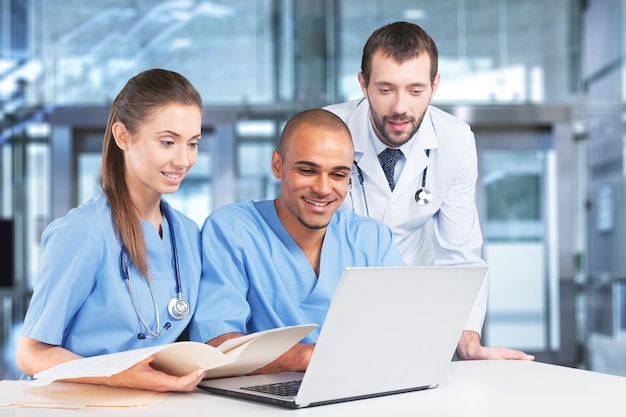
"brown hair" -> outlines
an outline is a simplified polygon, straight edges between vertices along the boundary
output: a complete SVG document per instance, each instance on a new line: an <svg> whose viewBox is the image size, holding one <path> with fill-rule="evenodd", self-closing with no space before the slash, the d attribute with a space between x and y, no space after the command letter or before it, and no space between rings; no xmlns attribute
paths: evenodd
<svg viewBox="0 0 626 417"><path fill-rule="evenodd" d="M178 73L161 69L152 69L140 73L129 80L114 100L109 115L103 145L100 183L111 208L113 225L121 241L125 245L131 260L138 270L148 277L148 268L147 251L139 218L132 200L125 180L123 151L118 147L113 136L112 127L117 122L121 122L129 132L136 133L141 125L158 109L172 103L196 105L202 110L202 102L200 94L187 79Z"/></svg>
<svg viewBox="0 0 626 417"><path fill-rule="evenodd" d="M385 25L372 33L364 45L361 66L361 70L366 86L369 84L371 72L372 57L380 49L384 56L391 57L398 63L403 63L414 58L425 52L429 55L431 63L431 83L434 82L438 71L438 50L436 45L432 38L419 26L415 24L404 22L396 22Z"/></svg>

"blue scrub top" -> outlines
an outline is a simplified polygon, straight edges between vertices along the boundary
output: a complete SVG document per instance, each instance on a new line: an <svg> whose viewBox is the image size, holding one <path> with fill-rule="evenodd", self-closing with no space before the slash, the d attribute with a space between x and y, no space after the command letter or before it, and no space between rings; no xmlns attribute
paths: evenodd
<svg viewBox="0 0 626 417"><path fill-rule="evenodd" d="M208 341L225 333L233 332L250 333L284 326L313 323L322 325L343 270L349 266L399 266L404 265L389 228L378 221L340 210L334 214L327 228L322 249L319 278L315 273L305 255L280 222L272 200L223 206L206 219L202 229L203 269L197 310L190 327L190 335L195 340ZM319 333L319 328L302 340L307 343L315 343Z"/></svg>
<svg viewBox="0 0 626 417"><path fill-rule="evenodd" d="M186 327L196 306L201 267L199 230L196 224L163 201L164 207L173 226L177 247L183 298L190 303L191 313L183 320L173 319L167 311L169 301L178 295L173 262L173 253L167 219L162 225L163 238L151 223L142 222L149 259L150 275L162 326L168 321L172 327L157 338L140 340L136 335L146 333L133 306L127 287L120 270L121 246L112 224L110 208L104 195L101 194L48 225L42 236L43 254L40 271L23 327L23 335L49 344L59 345L81 356L91 356L174 342ZM152 330L156 330L155 309L146 280L132 264L129 271L132 290L143 318Z"/></svg>

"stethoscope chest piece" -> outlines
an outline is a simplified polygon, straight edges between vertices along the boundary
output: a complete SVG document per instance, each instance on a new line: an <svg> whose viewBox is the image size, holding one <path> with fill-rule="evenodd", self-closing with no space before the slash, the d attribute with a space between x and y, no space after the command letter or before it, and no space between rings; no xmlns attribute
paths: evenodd
<svg viewBox="0 0 626 417"><path fill-rule="evenodd" d="M137 337L143 340L158 337L171 327L171 323L167 321L161 329L159 310L155 294L150 280L146 280L148 285L153 304L156 323L156 330L152 330L142 315L137 302L132 291L128 269L129 262L125 245L122 241L121 245L120 264L121 275L126 284L127 289L129 293L133 307L142 325L147 333L139 333ZM188 316L190 310L190 306L187 300L182 297L182 283L180 275L174 228L170 218L169 220L167 209L162 206L160 207L168 223L173 256L173 264L175 275L177 291L177 296L171 299L168 304L168 313L173 319L181 320Z"/></svg>
<svg viewBox="0 0 626 417"><path fill-rule="evenodd" d="M187 316L189 312L189 303L185 299L179 298L172 298L168 305L168 311L171 316L175 319L181 320Z"/></svg>
<svg viewBox="0 0 626 417"><path fill-rule="evenodd" d="M432 199L432 194L428 189L424 188L420 188L415 194L415 201L416 201L418 205L422 206L426 205L430 203Z"/></svg>

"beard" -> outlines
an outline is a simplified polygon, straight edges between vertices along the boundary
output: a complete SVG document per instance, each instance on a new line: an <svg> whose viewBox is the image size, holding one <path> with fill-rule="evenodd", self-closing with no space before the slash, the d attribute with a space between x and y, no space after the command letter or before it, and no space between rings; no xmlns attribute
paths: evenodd
<svg viewBox="0 0 626 417"><path fill-rule="evenodd" d="M417 120L406 116L405 114L394 114L390 116L381 116L370 107L371 119L374 125L375 130L380 139L385 145L396 148L408 142L415 134L419 128L424 118L425 111ZM407 129L401 132L395 131L389 127L388 123L389 121L396 122L409 122L409 125Z"/></svg>

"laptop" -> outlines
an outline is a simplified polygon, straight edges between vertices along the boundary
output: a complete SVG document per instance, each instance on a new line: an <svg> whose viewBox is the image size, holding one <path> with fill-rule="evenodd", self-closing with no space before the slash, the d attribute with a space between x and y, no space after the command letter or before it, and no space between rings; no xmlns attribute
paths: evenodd
<svg viewBox="0 0 626 417"><path fill-rule="evenodd" d="M292 408L301 408L433 388L441 383L448 369L463 329L487 271L485 266L429 267L351 267L345 269L331 304L306 372L296 372L241 376L201 381L198 387L209 392Z"/></svg>

